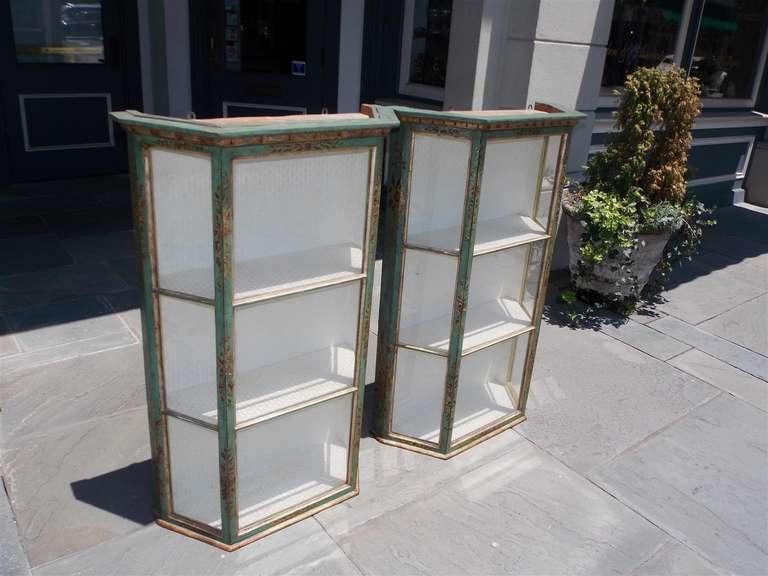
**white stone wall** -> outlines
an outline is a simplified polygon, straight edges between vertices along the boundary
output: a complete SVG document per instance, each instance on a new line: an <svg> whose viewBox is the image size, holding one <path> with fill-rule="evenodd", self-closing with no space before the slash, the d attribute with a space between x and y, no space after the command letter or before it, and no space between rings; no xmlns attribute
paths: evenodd
<svg viewBox="0 0 768 576"><path fill-rule="evenodd" d="M615 0L454 0L445 102L445 109L525 108L540 100L580 111L588 115L573 132L567 169L570 176L577 176L587 159L598 101L602 73ZM562 231L558 236L553 268L567 267L567 249Z"/></svg>
<svg viewBox="0 0 768 576"><path fill-rule="evenodd" d="M577 173L586 160L599 96L600 83L614 4L612 0L454 0L454 6L445 101L445 109L524 108L538 100L547 101L584 112L588 117L580 123L573 136L568 166L569 173Z"/></svg>
<svg viewBox="0 0 768 576"><path fill-rule="evenodd" d="M341 0L341 7L338 89L337 111L341 113L350 112L359 112L360 106L361 70L363 46L363 36L365 4L364 0Z"/></svg>

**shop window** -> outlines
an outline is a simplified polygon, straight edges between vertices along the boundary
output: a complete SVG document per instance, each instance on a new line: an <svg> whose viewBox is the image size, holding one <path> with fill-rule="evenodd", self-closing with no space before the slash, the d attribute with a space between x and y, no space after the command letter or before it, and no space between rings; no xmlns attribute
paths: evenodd
<svg viewBox="0 0 768 576"><path fill-rule="evenodd" d="M452 0L405 0L405 6L400 77L400 92L407 95L439 100L443 98L446 77L452 7Z"/></svg>
<svg viewBox="0 0 768 576"><path fill-rule="evenodd" d="M695 46L694 54L689 72L700 80L703 98L716 99L752 99L762 55L764 50L766 19L768 15L768 4L763 0L706 0L704 6Z"/></svg>
<svg viewBox="0 0 768 576"><path fill-rule="evenodd" d="M639 67L668 67L679 64L682 50L683 24L687 17L687 2L683 0L616 0L603 75L601 95L611 97L615 88L623 84L627 75Z"/></svg>

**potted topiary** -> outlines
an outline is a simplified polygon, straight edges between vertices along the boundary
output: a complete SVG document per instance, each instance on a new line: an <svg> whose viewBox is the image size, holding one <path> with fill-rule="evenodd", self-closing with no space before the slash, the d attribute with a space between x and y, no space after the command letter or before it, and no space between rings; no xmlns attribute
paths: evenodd
<svg viewBox="0 0 768 576"><path fill-rule="evenodd" d="M700 109L698 81L679 69L639 68L627 78L615 118L617 131L613 134L605 150L592 156L587 164L584 181L568 189L564 195L564 210L567 220L571 276L577 290L589 299L630 310L638 300L654 269L666 276L675 260L693 254L700 243L703 226L712 224L709 211L695 199L687 198L687 161L692 139L691 130Z"/></svg>

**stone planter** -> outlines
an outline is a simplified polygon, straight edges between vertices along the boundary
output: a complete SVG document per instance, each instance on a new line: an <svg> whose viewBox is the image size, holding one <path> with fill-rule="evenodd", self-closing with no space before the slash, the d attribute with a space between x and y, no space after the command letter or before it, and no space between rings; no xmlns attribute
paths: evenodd
<svg viewBox="0 0 768 576"><path fill-rule="evenodd" d="M672 233L666 232L654 234L643 234L639 236L640 240L632 258L632 273L637 279L636 285L632 283L625 283L617 284L622 276L622 272L618 268L618 260L610 259L594 267L593 277L584 278L576 274L584 228L579 220L563 210L567 220L569 252L569 266L573 280L577 288L596 292L602 295L621 300L638 296L646 285L652 272L661 259L664 249Z"/></svg>

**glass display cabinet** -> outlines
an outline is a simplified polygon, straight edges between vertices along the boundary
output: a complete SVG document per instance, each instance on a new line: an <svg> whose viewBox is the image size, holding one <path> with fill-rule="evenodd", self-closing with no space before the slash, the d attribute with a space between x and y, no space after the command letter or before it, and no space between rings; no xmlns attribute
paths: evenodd
<svg viewBox="0 0 768 576"><path fill-rule="evenodd" d="M381 441L446 459L523 420L556 225L570 131L583 115L538 103L532 111L440 112L402 108L373 108L379 118L399 118L400 129L390 137L389 179L377 359L377 398L376 435Z"/></svg>
<svg viewBox="0 0 768 576"><path fill-rule="evenodd" d="M123 111L113 115L128 133L135 219L141 254L143 336L158 524L231 550L358 493L357 460L361 423L384 139L397 119L371 118L362 114L206 120L179 120Z"/></svg>

